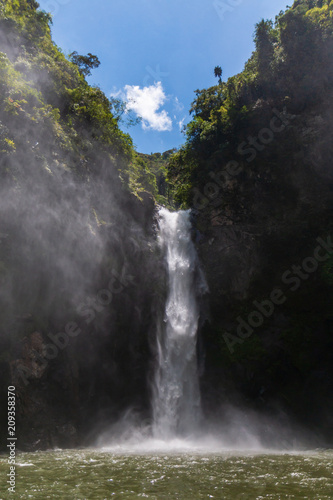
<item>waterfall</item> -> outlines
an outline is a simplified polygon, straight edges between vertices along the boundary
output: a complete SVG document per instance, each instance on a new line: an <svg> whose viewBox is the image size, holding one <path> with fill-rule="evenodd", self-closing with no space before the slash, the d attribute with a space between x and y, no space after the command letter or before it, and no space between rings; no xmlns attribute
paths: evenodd
<svg viewBox="0 0 333 500"><path fill-rule="evenodd" d="M154 437L164 439L176 436L185 436L194 433L201 419L201 407L197 361L197 333L199 314L198 297L207 287L203 274L199 266L196 250L191 238L191 230L190 211L170 212L163 207L159 212L159 244L166 257L168 280L168 292L165 309L165 314L158 333L157 343L158 355L158 366L156 372L153 401Z"/></svg>

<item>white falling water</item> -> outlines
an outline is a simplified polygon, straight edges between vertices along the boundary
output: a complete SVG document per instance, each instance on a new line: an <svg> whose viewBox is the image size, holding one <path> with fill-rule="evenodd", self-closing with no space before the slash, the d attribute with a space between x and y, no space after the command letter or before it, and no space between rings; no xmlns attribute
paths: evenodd
<svg viewBox="0 0 333 500"><path fill-rule="evenodd" d="M153 405L154 423L154 437L163 439L189 435L196 432L201 416L201 408L197 362L197 332L199 315L198 296L206 287L206 283L198 265L198 260L195 248L191 238L190 211L169 212L166 208L162 208L159 213L159 243L166 256L168 279L168 294L166 302L165 317L158 336L158 367L155 381Z"/></svg>

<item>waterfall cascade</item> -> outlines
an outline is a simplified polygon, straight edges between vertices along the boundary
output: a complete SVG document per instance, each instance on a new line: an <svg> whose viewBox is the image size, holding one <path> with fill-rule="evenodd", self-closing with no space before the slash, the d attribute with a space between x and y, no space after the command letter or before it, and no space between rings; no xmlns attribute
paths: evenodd
<svg viewBox="0 0 333 500"><path fill-rule="evenodd" d="M197 333L199 314L198 297L207 287L203 274L199 266L196 250L191 238L191 230L190 211L169 212L166 208L162 208L159 213L159 243L166 256L168 279L168 293L166 303L164 319L159 330L157 342L158 352L158 365L155 380L153 405L154 423L154 434L156 438L166 439L176 436L185 436L193 433L200 422L201 414L201 409L197 361Z"/></svg>

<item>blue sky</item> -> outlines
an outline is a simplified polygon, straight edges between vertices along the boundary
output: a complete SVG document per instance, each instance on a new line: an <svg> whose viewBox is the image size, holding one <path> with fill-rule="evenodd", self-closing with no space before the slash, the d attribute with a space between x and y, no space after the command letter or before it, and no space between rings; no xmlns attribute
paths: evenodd
<svg viewBox="0 0 333 500"><path fill-rule="evenodd" d="M138 151L143 153L162 152L181 145L186 140L180 130L183 123L187 123L190 119L189 110L197 89L203 89L215 84L214 67L220 65L223 69L223 80L240 72L253 50L253 34L255 24L263 18L272 18L287 6L287 0L93 0L39 0L41 8L53 14L53 39L66 55L75 50L80 54L92 53L98 56L101 62L100 68L94 70L88 82L100 86L107 96L113 95L126 99L132 115L139 114L143 119L141 124L124 130L130 133Z"/></svg>

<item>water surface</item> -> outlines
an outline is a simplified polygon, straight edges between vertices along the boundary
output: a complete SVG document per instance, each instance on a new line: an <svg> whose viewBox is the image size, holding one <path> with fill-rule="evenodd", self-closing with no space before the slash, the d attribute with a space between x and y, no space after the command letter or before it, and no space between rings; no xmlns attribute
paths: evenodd
<svg viewBox="0 0 333 500"><path fill-rule="evenodd" d="M310 499L321 500L333 498L333 451L325 451L302 453L277 453L245 451L213 453L204 450L164 452L160 450L140 453L119 448L107 450L88 449L82 450L64 450L33 453L22 453L17 456L17 482L15 495L9 495L2 480L0 488L1 499L15 498L30 499L65 499L90 500L143 498L152 500L175 499L183 500L212 498L219 499L248 500L259 499ZM5 477L8 471L7 457L2 456L0 462L1 477Z"/></svg>

